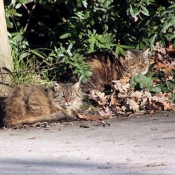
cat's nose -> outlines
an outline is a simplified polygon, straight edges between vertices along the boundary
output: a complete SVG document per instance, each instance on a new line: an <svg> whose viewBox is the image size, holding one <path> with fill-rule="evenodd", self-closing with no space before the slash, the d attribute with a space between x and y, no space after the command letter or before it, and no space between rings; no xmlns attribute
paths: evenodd
<svg viewBox="0 0 175 175"><path fill-rule="evenodd" d="M71 100L70 99L66 99L65 102L66 107L67 106L71 106Z"/></svg>
<svg viewBox="0 0 175 175"><path fill-rule="evenodd" d="M70 103L66 103L67 106L71 106L71 104Z"/></svg>

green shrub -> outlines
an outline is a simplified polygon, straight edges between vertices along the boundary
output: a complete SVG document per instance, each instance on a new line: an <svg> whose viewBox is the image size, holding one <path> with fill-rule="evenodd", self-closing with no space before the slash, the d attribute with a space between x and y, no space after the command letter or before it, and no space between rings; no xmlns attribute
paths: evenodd
<svg viewBox="0 0 175 175"><path fill-rule="evenodd" d="M74 1L68 0L55 1L51 0L9 0L5 1L6 16L8 27L10 41L12 49L12 55L14 59L14 72L21 72L12 76L18 76L13 79L20 82L30 79L31 78L25 78L27 70L32 70L28 76L34 77L36 73L41 79L48 81L54 79L58 80L62 76L74 73L76 73L84 82L91 74L89 67L84 60L83 54L87 52L93 52L99 50L110 50L118 56L120 54L125 55L124 50L130 48L145 49L151 46L155 49L155 44L157 41L166 46L171 41L174 45L175 31L175 3L171 0L167 0L160 2L156 0L144 0L140 1L136 0L131 1L127 0L123 1L123 0L116 1L112 0L99 0L95 1L85 0L78 0ZM139 80L144 79L148 81L145 85L142 81L139 86L150 89L152 81L151 78L141 77L137 77ZM24 70L24 75L21 75L22 70ZM159 91L159 87L157 89L153 91ZM133 83L137 83L133 79Z"/></svg>

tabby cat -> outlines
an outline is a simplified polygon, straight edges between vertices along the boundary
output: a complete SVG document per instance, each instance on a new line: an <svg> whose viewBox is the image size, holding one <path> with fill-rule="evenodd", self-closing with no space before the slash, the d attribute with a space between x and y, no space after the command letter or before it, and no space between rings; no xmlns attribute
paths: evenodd
<svg viewBox="0 0 175 175"><path fill-rule="evenodd" d="M72 111L79 109L82 103L82 94L80 88L80 82L73 84L59 84L55 82L52 88L46 89L41 86L37 85L24 84L14 87L8 94L6 98L3 103L3 120L4 126L8 128L11 127L16 127L20 126L24 124L33 124L39 122L47 121L60 120L64 119L67 117L74 117L74 112Z"/></svg>
<svg viewBox="0 0 175 175"><path fill-rule="evenodd" d="M112 79L113 80L121 79L126 73L134 74L143 73L141 74L146 74L148 70L149 66L149 62L148 53L149 49L145 50L146 51L141 51L134 49L126 51L126 56L117 58L114 54L107 52L98 52L90 53L85 55L86 59L87 62L92 65L91 67L92 75L89 80L84 83L81 83L81 88L82 86L83 91L87 91L87 92L93 89L97 89L101 91L103 91L107 88L109 88L112 83ZM70 79L74 82L77 81L77 77L74 76Z"/></svg>

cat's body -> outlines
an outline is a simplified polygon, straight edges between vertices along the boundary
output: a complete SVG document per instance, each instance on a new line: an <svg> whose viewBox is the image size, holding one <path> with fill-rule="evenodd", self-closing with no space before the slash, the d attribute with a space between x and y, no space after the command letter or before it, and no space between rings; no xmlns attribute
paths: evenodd
<svg viewBox="0 0 175 175"><path fill-rule="evenodd" d="M106 52L98 52L90 53L85 55L86 59L86 60L91 66L92 75L91 75L90 79L85 82L86 83L81 83L81 88L82 86L83 91L87 91L87 92L93 89L97 89L101 91L105 90L107 88L105 87L110 87L112 83L112 80L117 80L122 78L126 73L135 74L141 73L144 74L148 71L149 65L148 50L142 51L137 50L133 49L134 50L127 50L126 52L126 56L124 57L117 58L114 54ZM79 79L75 75L72 79L74 83L75 82Z"/></svg>
<svg viewBox="0 0 175 175"><path fill-rule="evenodd" d="M38 122L58 120L64 119L68 117L73 117L73 111L80 108L82 101L82 95L79 87L80 83L79 82L74 84L61 84L55 83L53 87L49 89L46 89L41 86L37 85L23 84L15 87L9 92L7 97L3 103L3 120L4 126L8 128L11 127L15 127L20 126L24 124L33 124Z"/></svg>
<svg viewBox="0 0 175 175"><path fill-rule="evenodd" d="M85 91L93 89L97 89L101 91L103 91L105 87L111 84L112 82L112 80L116 80L121 78L126 70L124 66L122 64L119 59L116 59L114 55L109 53L101 52L97 52L95 53L91 53L86 55L86 61L92 66L91 68L92 74L90 78L86 83L82 83L82 87Z"/></svg>

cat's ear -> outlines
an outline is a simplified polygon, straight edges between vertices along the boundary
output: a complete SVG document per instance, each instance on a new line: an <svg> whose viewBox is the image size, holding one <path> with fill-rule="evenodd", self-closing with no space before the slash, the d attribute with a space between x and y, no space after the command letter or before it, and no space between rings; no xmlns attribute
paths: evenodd
<svg viewBox="0 0 175 175"><path fill-rule="evenodd" d="M150 48L148 48L148 49L143 51L143 54L144 58L148 59L149 57L149 52Z"/></svg>
<svg viewBox="0 0 175 175"><path fill-rule="evenodd" d="M72 85L72 88L79 90L80 88L80 81L78 81L78 82Z"/></svg>
<svg viewBox="0 0 175 175"><path fill-rule="evenodd" d="M60 85L55 81L53 83L53 88L55 92L59 90L60 89L62 89L62 86Z"/></svg>

